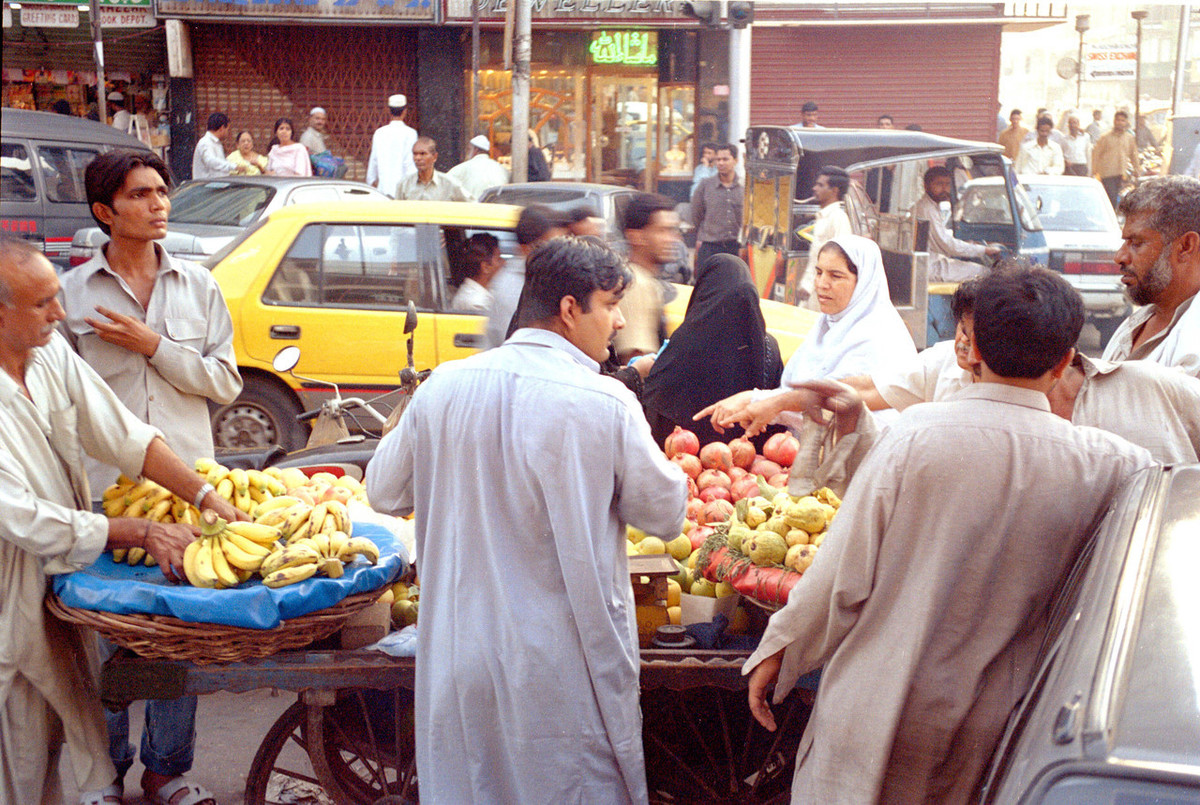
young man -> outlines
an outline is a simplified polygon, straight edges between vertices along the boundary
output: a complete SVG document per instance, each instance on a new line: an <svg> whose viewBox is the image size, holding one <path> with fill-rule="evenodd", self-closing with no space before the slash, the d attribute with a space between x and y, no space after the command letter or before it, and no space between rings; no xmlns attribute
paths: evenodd
<svg viewBox="0 0 1200 805"><path fill-rule="evenodd" d="M1010 713L1032 681L1052 599L1116 491L1132 473L1153 463L1149 453L1109 433L1072 425L1052 413L1046 396L1071 361L1085 314L1080 297L1058 274L1045 270L991 273L979 281L972 355L980 361L981 379L946 402L912 407L889 426L856 472L843 500L847 517L836 521L816 561L794 588L786 607L772 616L759 647L745 665L751 711L769 729L775 729L766 691L775 682L775 702L784 699L802 673L824 666L822 684L799 751L792 796L798 802L967 801L976 792Z"/></svg>
<svg viewBox="0 0 1200 805"><path fill-rule="evenodd" d="M625 237L629 245L629 260L634 282L625 291L621 304L625 325L617 334L614 343L616 357L621 364L639 356L657 354L665 334L663 315L664 297L659 277L662 270L678 253L681 240L678 215L674 211L674 202L658 194L638 193L629 203L625 212Z"/></svg>
<svg viewBox="0 0 1200 805"><path fill-rule="evenodd" d="M692 220L695 225L697 246L695 268L697 272L709 256L720 253L737 255L739 248L739 237L742 225L744 186L737 176L738 148L734 143L717 146L714 162L717 169L717 174L701 182L692 198Z"/></svg>
<svg viewBox="0 0 1200 805"><path fill-rule="evenodd" d="M462 313L487 314L492 304L492 296L487 286L504 265L498 238L488 233L476 233L468 239L463 256L465 275L451 302L450 311Z"/></svg>
<svg viewBox="0 0 1200 805"><path fill-rule="evenodd" d="M849 186L849 174L842 168L835 166L825 166L821 170L812 189L816 202L821 206L814 220L806 267L800 283L803 306L814 311L819 309L814 291L817 257L822 246L830 240L841 235L853 234L850 221L845 211L843 200Z"/></svg>
<svg viewBox="0 0 1200 805"><path fill-rule="evenodd" d="M208 405L232 403L243 388L232 343L233 327L221 290L206 267L171 257L156 241L165 235L170 211L169 174L166 165L154 154L119 150L97 156L86 168L85 181L92 215L110 239L92 260L64 275L62 295L66 316L62 329L73 347L138 418L159 430L173 450L189 464L214 452ZM146 768L141 783L146 796L170 802L182 791L193 792L198 804L213 797L185 776L192 766L196 696L147 702L147 727L143 737L141 759ZM134 750L128 742L128 713L107 711L111 756L122 779L134 761ZM90 461L87 472L96 495L116 479L117 467Z"/></svg>
<svg viewBox="0 0 1200 805"><path fill-rule="evenodd" d="M1068 117L1068 131L1061 144L1063 149L1066 175L1085 176L1090 175L1090 169L1093 141L1089 134L1081 128L1079 119L1075 114Z"/></svg>
<svg viewBox="0 0 1200 805"><path fill-rule="evenodd" d="M639 403L623 385L598 373L614 332L621 329L620 296L631 279L622 259L597 241L558 237L540 246L529 257L519 328L504 346L440 366L419 389L395 430L384 437L366 472L374 509L395 514L415 511L417 548L421 558L422 628L418 636L416 704L417 765L422 799L434 802L645 802L647 798L639 709L637 628L623 542L626 523L656 534L674 534L683 521L687 481L654 443Z"/></svg>
<svg viewBox="0 0 1200 805"><path fill-rule="evenodd" d="M418 171L400 180L394 191L394 197L399 200L448 201L474 201L473 197L463 189L459 182L446 174L435 169L438 154L436 142L432 137L422 136L415 141L412 149L413 161Z"/></svg>
<svg viewBox="0 0 1200 805"><path fill-rule="evenodd" d="M877 119L877 128L884 129L894 129L894 122L893 117L889 114L882 114Z"/></svg>
<svg viewBox="0 0 1200 805"><path fill-rule="evenodd" d="M383 192L391 195L402 179L416 172L412 151L418 135L404 120L408 99L402 94L394 94L387 99L390 122L373 133L365 183L377 186Z"/></svg>
<svg viewBox="0 0 1200 805"><path fill-rule="evenodd" d="M1050 136L1053 129L1053 120L1048 117L1039 117L1036 126L1036 137L1021 144L1015 167L1018 174L1052 175L1062 175L1065 166L1062 148L1056 143L1051 141Z"/></svg>
<svg viewBox="0 0 1200 805"><path fill-rule="evenodd" d="M1092 159L1093 174L1098 175L1114 208L1118 206L1120 190L1126 180L1134 175L1138 165L1138 157L1134 134L1129 129L1128 112L1118 111L1114 114L1112 130L1100 137L1093 148Z"/></svg>
<svg viewBox="0 0 1200 805"><path fill-rule="evenodd" d="M1118 328L1105 349L1104 358L1110 360L1150 360L1200 377L1200 303L1196 302L1200 286L1200 179L1182 176L1151 178L1129 192L1121 201L1119 211L1125 216L1122 245L1115 258L1130 300L1139 307Z"/></svg>
<svg viewBox="0 0 1200 805"><path fill-rule="evenodd" d="M801 112L801 126L808 128L825 128L818 123L819 115L819 106L813 101L807 101L802 105Z"/></svg>
<svg viewBox="0 0 1200 805"><path fill-rule="evenodd" d="M715 164L715 146L709 143L704 143L701 148L700 158L693 174L693 178L689 194L689 199L693 197L701 182L710 177L716 175L717 171Z"/></svg>
<svg viewBox="0 0 1200 805"><path fill-rule="evenodd" d="M143 474L181 497L230 518L238 516L194 471L169 449L157 430L136 418L55 330L65 314L59 302L59 281L53 267L36 248L22 240L0 235L0 441L0 575L6 580L5 603L0 613L0 803L59 802L58 757L65 740L78 787L90 800L117 805L122 794L109 755L99 699L86 664L80 632L47 615L42 606L50 575L75 571L95 561L105 549L143 547L153 556L168 579L182 578L183 551L198 531L192 527L130 518L110 518L91 512L91 493L83 466L85 454L116 466L132 478Z"/></svg>
<svg viewBox="0 0 1200 805"><path fill-rule="evenodd" d="M195 146L192 164L192 179L201 179L218 178L232 174L245 174L245 166L236 164L226 158L222 141L229 134L230 122L228 116L220 112L214 112L208 117L206 133Z"/></svg>
<svg viewBox="0 0 1200 805"><path fill-rule="evenodd" d="M1022 112L1018 109L1013 109L1009 115L1010 126L1001 132L997 139L1000 144L1004 146L1006 156L1015 161L1019 154L1020 146L1029 130L1021 126Z"/></svg>

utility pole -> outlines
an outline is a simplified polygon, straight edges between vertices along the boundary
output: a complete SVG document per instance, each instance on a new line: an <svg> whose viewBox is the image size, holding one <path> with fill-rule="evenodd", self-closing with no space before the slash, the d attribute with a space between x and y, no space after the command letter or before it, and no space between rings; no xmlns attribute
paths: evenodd
<svg viewBox="0 0 1200 805"><path fill-rule="evenodd" d="M472 84L470 104L470 116L465 139L469 141L479 132L479 118L480 114L479 103L480 35L480 12L478 0L472 0L471 55Z"/></svg>
<svg viewBox="0 0 1200 805"><path fill-rule="evenodd" d="M1134 181L1135 185L1140 183L1140 149L1137 145L1139 126L1141 125L1140 106L1142 25L1144 20L1148 15L1148 11L1139 9L1131 12L1131 17L1137 22L1135 74L1135 116L1134 125L1135 151L1139 154L1137 162L1133 167L1134 171Z"/></svg>
<svg viewBox="0 0 1200 805"><path fill-rule="evenodd" d="M751 53L751 30L749 26L742 27L731 26L729 34L729 58L730 80L729 110L730 142L736 143L744 139L749 125L750 107Z"/></svg>
<svg viewBox="0 0 1200 805"><path fill-rule="evenodd" d="M508 0L515 5L514 61L512 75L512 132L511 155L512 179L514 183L525 182L528 178L528 155L529 137L531 30L531 0Z"/></svg>
<svg viewBox="0 0 1200 805"><path fill-rule="evenodd" d="M1172 115L1176 114L1183 98L1184 80L1187 64L1186 60L1188 46L1190 39L1190 27L1192 8L1190 4L1185 4L1180 8L1179 31L1177 45L1177 53L1174 78L1172 100Z"/></svg>
<svg viewBox="0 0 1200 805"><path fill-rule="evenodd" d="M1083 73L1083 54L1084 34L1090 29L1090 15L1084 14L1076 15L1075 29L1079 35L1077 70L1077 96L1075 105L1077 114L1081 114L1080 106L1081 104L1081 88Z"/></svg>
<svg viewBox="0 0 1200 805"><path fill-rule="evenodd" d="M101 123L107 123L106 92L106 82L99 0L89 0L89 13L94 49L94 56L97 78L97 98L99 118Z"/></svg>

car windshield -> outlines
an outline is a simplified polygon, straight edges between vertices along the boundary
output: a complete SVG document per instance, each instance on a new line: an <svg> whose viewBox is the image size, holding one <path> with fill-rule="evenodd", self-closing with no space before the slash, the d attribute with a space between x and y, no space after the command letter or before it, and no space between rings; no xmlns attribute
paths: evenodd
<svg viewBox="0 0 1200 805"><path fill-rule="evenodd" d="M1040 184L1027 182L1025 186L1038 211L1038 215L1045 229L1059 231L1094 232L1119 232L1119 225L1107 196L1098 185L1093 193L1092 188L1076 184L1068 185Z"/></svg>
<svg viewBox="0 0 1200 805"><path fill-rule="evenodd" d="M555 208L568 208L580 202L586 198L586 191L564 188L547 189L535 188L501 188L488 196L487 201L495 203L511 204L519 206L524 206L534 203L546 205Z"/></svg>
<svg viewBox="0 0 1200 805"><path fill-rule="evenodd" d="M172 198L170 218L173 224L180 223L243 227L255 221L263 212L276 192L275 188L257 184L244 184L222 181L206 181L189 183L179 188Z"/></svg>

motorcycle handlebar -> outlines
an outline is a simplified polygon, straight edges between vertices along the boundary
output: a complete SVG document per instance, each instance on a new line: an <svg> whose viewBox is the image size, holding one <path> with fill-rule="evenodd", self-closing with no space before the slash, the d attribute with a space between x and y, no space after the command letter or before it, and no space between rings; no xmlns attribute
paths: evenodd
<svg viewBox="0 0 1200 805"><path fill-rule="evenodd" d="M304 412L296 416L296 420L299 422L305 422L315 418L320 414L321 410L320 408L305 412Z"/></svg>

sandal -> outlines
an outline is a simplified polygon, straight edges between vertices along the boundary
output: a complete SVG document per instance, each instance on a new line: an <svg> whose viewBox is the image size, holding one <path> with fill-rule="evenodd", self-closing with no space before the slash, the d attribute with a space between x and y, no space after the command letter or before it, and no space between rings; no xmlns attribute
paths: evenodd
<svg viewBox="0 0 1200 805"><path fill-rule="evenodd" d="M179 776L167 782L154 794L147 797L156 805L217 805L214 795L201 785L188 779L184 776ZM179 797L180 792L186 792L183 796Z"/></svg>
<svg viewBox="0 0 1200 805"><path fill-rule="evenodd" d="M115 783L101 790L83 793L80 797L80 805L121 805L123 802L123 786Z"/></svg>

